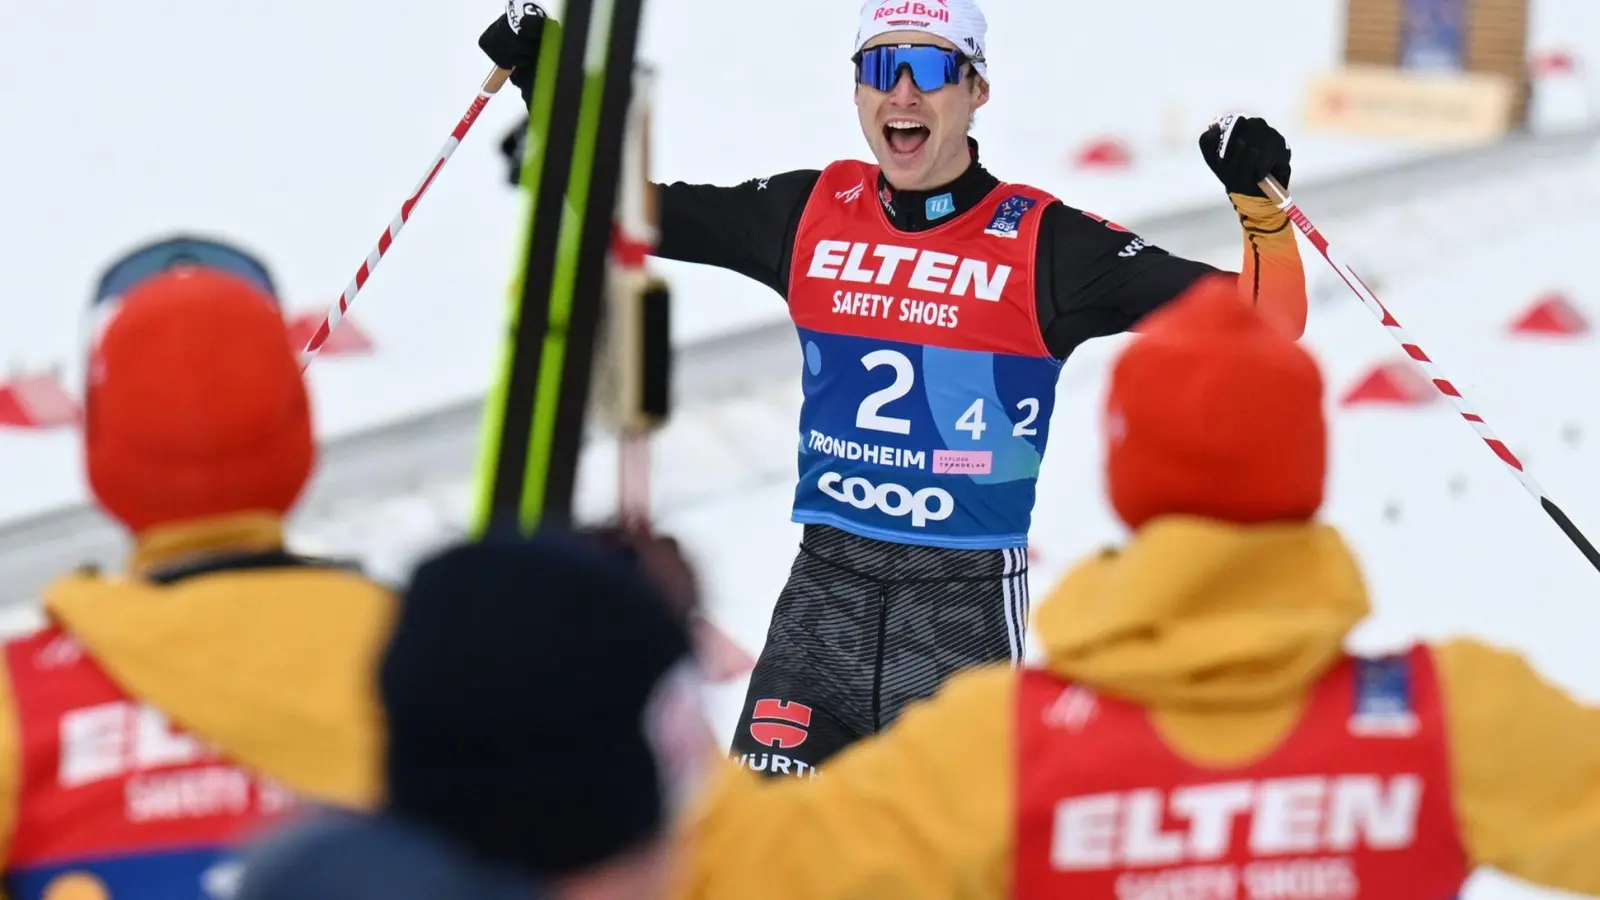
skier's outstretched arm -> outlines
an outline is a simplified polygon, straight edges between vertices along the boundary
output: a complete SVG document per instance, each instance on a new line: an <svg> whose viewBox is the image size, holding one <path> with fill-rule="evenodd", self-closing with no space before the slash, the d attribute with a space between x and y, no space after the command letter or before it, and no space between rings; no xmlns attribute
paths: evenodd
<svg viewBox="0 0 1600 900"><path fill-rule="evenodd" d="M1039 318L1048 349L1059 359L1066 359L1077 347L1091 339L1129 331L1143 316L1182 294L1201 277L1219 272L1214 266L1173 255L1116 224L1090 213L1065 205L1051 205L1044 214L1038 270Z"/></svg>
<svg viewBox="0 0 1600 900"><path fill-rule="evenodd" d="M787 296L789 259L800 216L821 173L816 170L797 170L732 186L678 183L652 185L659 193L659 241L654 255L673 260L710 265L741 273Z"/></svg>
<svg viewBox="0 0 1600 900"><path fill-rule="evenodd" d="M1263 194L1258 184L1270 175L1286 188L1291 180L1291 151L1284 136L1261 118L1229 116L1212 125L1199 137L1199 148L1205 162L1225 188L1243 230L1243 259L1239 276L1240 294L1283 332L1298 340L1303 335L1308 311L1305 277L1296 234L1285 213Z"/></svg>
<svg viewBox="0 0 1600 900"><path fill-rule="evenodd" d="M1052 353L1062 359L1088 339L1134 330L1145 316L1182 294L1200 277L1221 271L1207 264L1175 256L1099 216L1066 206L1051 206L1042 227L1039 270L1041 325ZM1247 118L1234 122L1230 130L1215 124L1200 137L1201 154L1226 190L1242 227L1243 257L1237 275L1241 295L1288 334L1298 339L1303 333L1307 315L1305 275L1295 233L1284 212L1262 194L1256 183L1270 173L1286 186L1290 177L1289 150L1283 136L1261 119ZM1218 154L1224 136L1228 142L1227 153Z"/></svg>
<svg viewBox="0 0 1600 900"><path fill-rule="evenodd" d="M1269 199L1230 193L1230 198L1239 217L1243 234L1243 259L1239 280L1241 294L1286 333L1297 339L1303 335L1308 313L1308 301L1304 269L1295 232L1285 213Z"/></svg>
<svg viewBox="0 0 1600 900"><path fill-rule="evenodd" d="M1221 271L1211 265L1171 254L1128 231L1072 207L1052 206L1046 212L1040 270L1040 319L1047 343L1053 354L1062 359L1087 340L1137 329L1139 320L1182 294L1201 277ZM1296 241L1285 215L1266 199L1233 196L1235 208L1239 210L1244 239L1244 260L1238 275L1241 295L1296 339L1303 333L1307 306L1305 279Z"/></svg>
<svg viewBox="0 0 1600 900"><path fill-rule="evenodd" d="M1519 655L1463 639L1435 648L1450 743L1456 813L1463 843L1473 865L1488 866L1538 885L1588 895L1600 895L1600 708L1584 706L1545 680Z"/></svg>
<svg viewBox="0 0 1600 900"><path fill-rule="evenodd" d="M764 779L730 763L687 821L682 876L674 900L747 900L759 897L825 897L837 900L999 900L1009 895L1012 841L1015 671L1006 665L957 675L935 698L909 708L891 729L852 746L828 762L817 779Z"/></svg>

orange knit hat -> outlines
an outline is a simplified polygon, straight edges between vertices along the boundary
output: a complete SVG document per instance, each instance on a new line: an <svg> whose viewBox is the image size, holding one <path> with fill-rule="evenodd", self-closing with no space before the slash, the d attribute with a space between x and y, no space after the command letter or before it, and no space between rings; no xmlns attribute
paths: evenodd
<svg viewBox="0 0 1600 900"><path fill-rule="evenodd" d="M1162 514L1189 514L1243 524L1312 518L1322 504L1326 471L1326 425L1322 406L1323 382L1317 363L1299 345L1283 336L1241 298L1232 275L1208 276L1142 324L1140 333L1114 364L1106 406L1107 476L1111 504L1130 529Z"/></svg>
<svg viewBox="0 0 1600 900"><path fill-rule="evenodd" d="M307 483L314 461L315 449L307 391L285 323L273 299L239 276L190 266L152 276L127 293L92 350L86 393L85 452L89 484L103 508L135 534L157 526L244 512L287 513Z"/></svg>

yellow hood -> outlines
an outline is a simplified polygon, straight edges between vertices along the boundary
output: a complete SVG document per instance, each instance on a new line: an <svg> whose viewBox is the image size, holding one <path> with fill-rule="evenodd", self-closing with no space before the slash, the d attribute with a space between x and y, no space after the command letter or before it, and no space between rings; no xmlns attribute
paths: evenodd
<svg viewBox="0 0 1600 900"><path fill-rule="evenodd" d="M1151 521L1120 551L1107 551L1072 570L1039 608L1034 624L1052 672L1153 708L1192 711L1274 707L1293 702L1340 656L1345 635L1371 610L1359 569L1341 536L1331 527L1318 524L1233 525L1201 518L1170 516Z"/></svg>
<svg viewBox="0 0 1600 900"><path fill-rule="evenodd" d="M59 580L48 591L44 604L50 616L84 645L99 664L126 692L160 709L175 722L241 762L313 798L361 807L377 800L383 723L373 679L374 663L391 626L394 600L386 589L352 572L313 566L226 569L188 577L166 585L133 578L74 575ZM275 521L235 519L141 540L129 567L136 573L166 562L205 558L220 552L272 550L282 528Z"/></svg>

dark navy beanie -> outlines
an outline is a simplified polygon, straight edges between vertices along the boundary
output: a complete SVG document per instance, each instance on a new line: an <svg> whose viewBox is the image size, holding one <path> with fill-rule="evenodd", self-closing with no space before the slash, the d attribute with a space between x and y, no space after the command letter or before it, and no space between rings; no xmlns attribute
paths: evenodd
<svg viewBox="0 0 1600 900"><path fill-rule="evenodd" d="M577 872L637 846L662 831L668 817L667 776L644 723L662 682L693 659L685 622L639 568L577 536L553 533L529 538L499 538L453 546L421 562L403 596L398 621L381 661L380 688L390 730L386 756L389 804L397 814L445 830L481 855L546 876Z"/></svg>

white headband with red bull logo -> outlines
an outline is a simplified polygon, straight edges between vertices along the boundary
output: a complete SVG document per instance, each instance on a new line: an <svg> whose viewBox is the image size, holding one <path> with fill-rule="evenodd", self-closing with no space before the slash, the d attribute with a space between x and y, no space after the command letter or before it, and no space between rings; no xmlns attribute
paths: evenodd
<svg viewBox="0 0 1600 900"><path fill-rule="evenodd" d="M988 80L985 47L987 24L983 13L974 0L866 0L861 9L861 19L855 46L857 52L868 42L885 33L903 31L922 32L948 40L973 60L973 67L979 75Z"/></svg>

